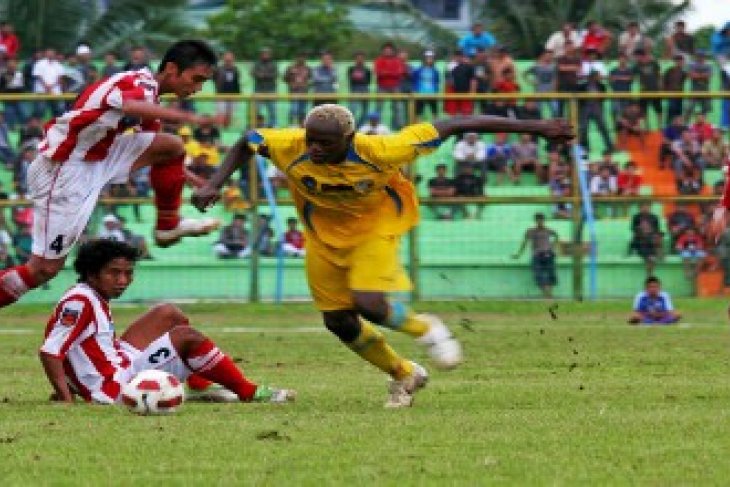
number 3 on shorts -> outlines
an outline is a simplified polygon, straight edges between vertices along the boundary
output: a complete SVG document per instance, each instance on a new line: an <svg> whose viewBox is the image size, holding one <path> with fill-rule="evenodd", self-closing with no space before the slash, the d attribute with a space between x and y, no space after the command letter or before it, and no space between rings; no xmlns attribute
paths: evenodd
<svg viewBox="0 0 730 487"><path fill-rule="evenodd" d="M57 255L59 255L63 249L63 235L59 234L51 243L49 246L50 250L51 250L55 251Z"/></svg>

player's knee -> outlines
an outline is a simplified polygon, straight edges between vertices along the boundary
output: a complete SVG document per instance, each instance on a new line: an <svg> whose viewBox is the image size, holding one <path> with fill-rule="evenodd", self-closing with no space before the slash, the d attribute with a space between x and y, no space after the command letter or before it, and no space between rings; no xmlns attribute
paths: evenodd
<svg viewBox="0 0 730 487"><path fill-rule="evenodd" d="M63 266L65 260L61 259L55 260L31 258L28 263L28 267L35 281L39 285L49 281L59 273Z"/></svg>
<svg viewBox="0 0 730 487"><path fill-rule="evenodd" d="M180 356L185 357L189 351L194 349L206 340L206 337L199 331L189 326L176 326L168 332L170 340Z"/></svg>
<svg viewBox="0 0 730 487"><path fill-rule="evenodd" d="M170 303L159 303L152 308L152 312L156 315L157 319L169 323L173 326L181 326L188 325L189 322L186 316L180 308Z"/></svg>
<svg viewBox="0 0 730 487"><path fill-rule="evenodd" d="M152 150L154 155L161 160L168 160L185 154L184 146L180 138L170 134L162 133L158 133L155 137Z"/></svg>
<svg viewBox="0 0 730 487"><path fill-rule="evenodd" d="M383 293L359 292L353 292L353 299L356 311L366 319L372 323L381 324L387 319L388 311L388 305Z"/></svg>
<svg viewBox="0 0 730 487"><path fill-rule="evenodd" d="M323 313L324 322L327 329L345 343L350 343L356 339L360 334L361 330L361 325L357 315L354 311L347 310L341 311L331 311Z"/></svg>

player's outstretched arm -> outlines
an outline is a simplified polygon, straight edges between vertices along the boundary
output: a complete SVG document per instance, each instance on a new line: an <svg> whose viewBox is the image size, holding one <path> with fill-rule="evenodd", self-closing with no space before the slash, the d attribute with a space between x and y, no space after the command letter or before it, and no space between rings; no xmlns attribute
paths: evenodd
<svg viewBox="0 0 730 487"><path fill-rule="evenodd" d="M487 133L526 133L539 136L560 142L570 140L575 137L573 127L566 121L561 119L547 120L518 120L510 118L484 115L440 120L433 123L441 139L445 139L451 136L468 132Z"/></svg>
<svg viewBox="0 0 730 487"><path fill-rule="evenodd" d="M708 226L707 233L709 241L715 244L717 244L725 230L728 222L728 209L730 209L730 173L726 174L725 186L722 198L713 213L713 216Z"/></svg>
<svg viewBox="0 0 730 487"><path fill-rule="evenodd" d="M197 125L208 123L221 124L219 117L202 116L189 112L173 108L165 107L150 102L135 100L125 100L122 105L122 111L127 115L144 119L159 119L174 122Z"/></svg>
<svg viewBox="0 0 730 487"><path fill-rule="evenodd" d="M191 202L199 211L204 212L218 200L220 196L220 191L224 183L228 180L235 170L239 168L242 164L248 163L254 152L249 143L246 135L242 135L239 139L229 150L220 166L210 178L206 184L196 189L191 197Z"/></svg>
<svg viewBox="0 0 730 487"><path fill-rule="evenodd" d="M47 377L54 390L53 399L62 402L73 402L73 397L67 384L63 364L63 362L59 359L46 353L40 352L39 355L40 359Z"/></svg>

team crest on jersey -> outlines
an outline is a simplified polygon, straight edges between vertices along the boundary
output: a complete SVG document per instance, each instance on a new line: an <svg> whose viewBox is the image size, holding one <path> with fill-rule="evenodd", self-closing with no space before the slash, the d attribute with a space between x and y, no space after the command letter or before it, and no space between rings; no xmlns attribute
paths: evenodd
<svg viewBox="0 0 730 487"><path fill-rule="evenodd" d="M303 176L300 181L302 185L306 188L308 192L313 193L315 193L317 188L317 183L316 179L311 176Z"/></svg>
<svg viewBox="0 0 730 487"><path fill-rule="evenodd" d="M374 187L375 182L371 179L362 180L358 181L354 184L354 188L357 193L364 194L369 193Z"/></svg>
<svg viewBox="0 0 730 487"><path fill-rule="evenodd" d="M79 301L70 301L65 303L59 315L59 323L64 326L68 327L72 327L76 325L83 309L84 303Z"/></svg>

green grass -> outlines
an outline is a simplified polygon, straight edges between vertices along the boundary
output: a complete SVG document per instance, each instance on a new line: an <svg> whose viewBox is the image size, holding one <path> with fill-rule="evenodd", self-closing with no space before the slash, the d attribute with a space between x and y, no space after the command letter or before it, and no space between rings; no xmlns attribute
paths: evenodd
<svg viewBox="0 0 730 487"><path fill-rule="evenodd" d="M626 485L721 485L730 477L730 400L727 320L724 301L679 300L687 325L672 327L630 327L625 324L627 302L560 303L553 320L544 302L471 302L422 304L417 308L433 310L448 318L465 347L467 360L461 368L448 373L431 370L431 381L410 410L384 411L385 378L324 333L296 332L293 328L319 326L319 318L309 305L268 306L206 304L183 306L194 322L242 364L250 377L299 389L299 400L290 406L185 404L177 415L166 417L136 417L117 407L49 405L46 401L49 391L36 356L47 308L21 305L2 312L4 330L33 330L33 334L0 334L0 476L2 485L120 485L159 482L174 484L319 485L345 484L366 485ZM428 365L423 352L406 336L388 334L396 349ZM114 315L122 329L142 308L121 306ZM272 328L272 332L232 333L225 327Z"/></svg>

